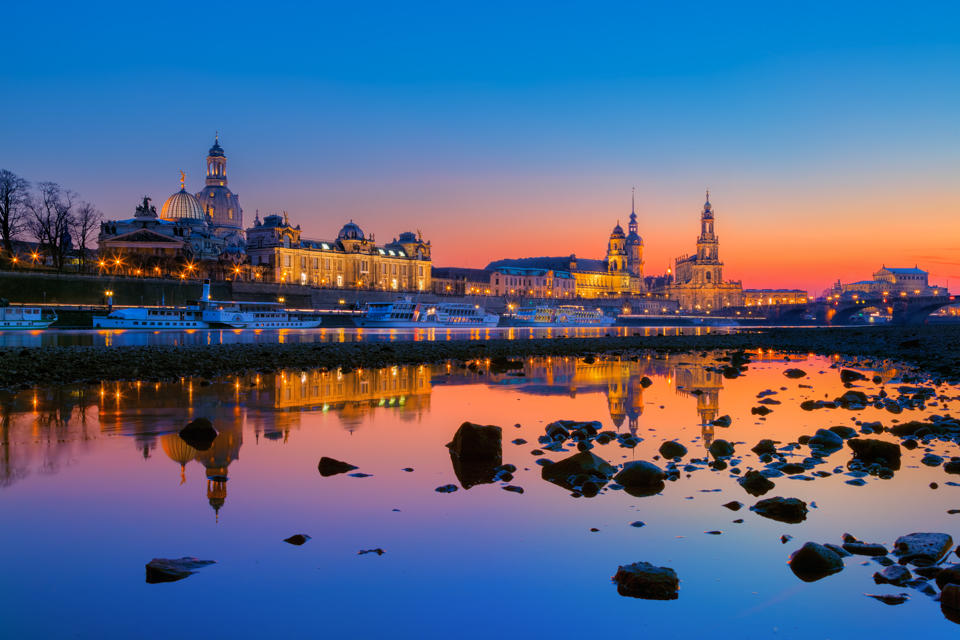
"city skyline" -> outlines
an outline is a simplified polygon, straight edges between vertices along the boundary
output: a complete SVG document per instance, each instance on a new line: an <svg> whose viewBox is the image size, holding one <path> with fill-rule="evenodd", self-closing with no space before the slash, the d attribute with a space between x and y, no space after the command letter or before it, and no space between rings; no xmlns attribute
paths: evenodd
<svg viewBox="0 0 960 640"><path fill-rule="evenodd" d="M921 266L938 285L960 279L960 252L949 234L960 138L950 109L960 95L956 80L960 49L951 30L953 7L917 8L906 16L891 5L873 5L871 12L807 5L802 13L762 7L733 17L708 4L695 11L629 6L599 15L567 6L550 13L537 7L503 8L477 16L456 8L403 10L386 6L371 13L342 7L305 10L297 23L272 15L255 25L242 16L201 8L185 16L138 7L78 13L67 5L49 17L17 6L10 19L25 26L1 47L12 63L4 72L9 97L0 107L3 137L0 164L33 181L54 180L97 205L108 218L128 217L145 194L158 203L176 190L183 169L191 191L202 187L204 152L218 129L230 160L230 185L241 198L247 218L287 210L309 237L328 238L349 218L383 235L420 228L434 244L434 265L480 267L501 257L566 254L599 259L612 226L627 219L634 185L648 275L662 273L693 245L704 189L711 188L726 275L748 287L799 287L817 294L836 280L859 281L881 266ZM25 38L42 19L46 31L73 44L71 57L29 46ZM248 52L237 46L225 57L207 50L211 23L223 37L261 43ZM160 47L145 41L144 33L162 33Z"/></svg>

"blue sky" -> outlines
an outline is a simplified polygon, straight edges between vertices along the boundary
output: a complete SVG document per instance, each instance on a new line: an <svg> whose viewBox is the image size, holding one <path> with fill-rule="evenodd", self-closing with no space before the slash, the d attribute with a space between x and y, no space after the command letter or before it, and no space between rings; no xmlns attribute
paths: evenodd
<svg viewBox="0 0 960 640"><path fill-rule="evenodd" d="M691 250L704 187L712 188L727 273L750 286L798 286L818 290L835 278L860 279L883 263L911 264L924 258L937 279L960 278L959 235L952 210L960 150L960 38L956 35L960 5L948 3L609 3L229 4L220 9L184 3L54 4L5 8L14 33L0 44L3 60L0 123L0 165L33 180L56 180L94 202L109 216L126 216L144 193L160 202L177 188L181 168L195 192L202 186L203 157L217 129L228 155L231 185L239 194L246 215L287 210L311 236L328 238L350 217L383 240L414 227L433 240L438 264L480 266L498 257L545 253L599 257L612 224L629 213L630 186L636 185L649 274L664 270L674 256Z"/></svg>

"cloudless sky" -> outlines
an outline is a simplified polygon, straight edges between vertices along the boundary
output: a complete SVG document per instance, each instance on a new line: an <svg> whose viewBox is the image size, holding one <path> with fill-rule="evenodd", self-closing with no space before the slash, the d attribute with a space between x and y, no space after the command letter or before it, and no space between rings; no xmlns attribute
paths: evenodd
<svg viewBox="0 0 960 640"><path fill-rule="evenodd" d="M817 293L834 280L862 280L882 265L926 267L934 280L960 290L960 188L960 6L956 3L765 2L547 3L527 2L395 3L16 3L4 8L0 56L0 165L33 181L55 180L95 204L109 217L128 217L143 194L160 203L178 188L181 168L195 193L203 186L204 158L217 129L227 154L229 185L240 196L245 218L286 210L310 238L331 238L349 218L382 241L416 228L433 242L435 265L480 267L497 258L532 255L603 256L611 227L629 216L631 186L635 186L648 275L663 273L675 257L694 250L704 189L710 187L726 274L750 287L798 286Z"/></svg>

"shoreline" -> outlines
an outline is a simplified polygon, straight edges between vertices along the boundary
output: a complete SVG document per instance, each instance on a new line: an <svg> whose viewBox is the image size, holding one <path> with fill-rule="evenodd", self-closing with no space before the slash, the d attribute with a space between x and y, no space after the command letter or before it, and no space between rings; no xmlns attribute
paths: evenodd
<svg viewBox="0 0 960 640"><path fill-rule="evenodd" d="M262 373L291 368L372 368L494 358L520 358L542 356L632 355L640 351L671 353L690 351L758 349L894 361L914 366L933 378L948 381L960 381L960 325L929 325L917 327L818 328L814 329L761 328L748 332L694 336L649 336L433 342L275 344L263 345L252 344L177 346L0 348L0 388L10 389L129 380L158 381L189 377L211 378L248 373Z"/></svg>

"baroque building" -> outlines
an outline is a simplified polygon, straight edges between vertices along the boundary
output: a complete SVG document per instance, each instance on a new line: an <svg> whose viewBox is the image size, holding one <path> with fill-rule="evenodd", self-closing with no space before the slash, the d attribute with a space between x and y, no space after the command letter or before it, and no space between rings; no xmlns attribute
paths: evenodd
<svg viewBox="0 0 960 640"><path fill-rule="evenodd" d="M536 269L573 276L575 297L588 298L620 297L637 295L645 291L643 272L643 240L637 232L638 226L634 198L632 204L627 235L618 221L608 238L606 259L578 259L573 253L569 256L551 256L500 260L489 263L485 269L492 271L507 269ZM530 295L521 282L522 277L506 274L506 286L500 290L506 295Z"/></svg>
<svg viewBox="0 0 960 640"><path fill-rule="evenodd" d="M252 227L247 229L246 251L254 268L260 267L268 280L321 287L352 288L404 291L429 291L431 287L431 244L412 232L404 232L389 243L379 245L351 220L342 227L334 240L312 240L301 237L300 225L293 226L285 215L267 215L261 222L258 214Z"/></svg>
<svg viewBox="0 0 960 640"><path fill-rule="evenodd" d="M227 246L235 249L242 248L244 243L242 209L239 203L238 195L233 193L228 187L226 170L227 158L217 135L206 159L206 185L196 196L202 210L209 218L208 223L215 234L225 240Z"/></svg>
<svg viewBox="0 0 960 640"><path fill-rule="evenodd" d="M701 230L696 243L697 249L695 255L683 256L676 259L673 277L669 285L663 289L663 293L669 298L677 301L681 310L690 311L711 311L733 306L743 306L743 293L742 284L738 281L724 281L722 272L723 264L719 258L719 240L715 230L715 214L707 191L706 200L700 215Z"/></svg>

